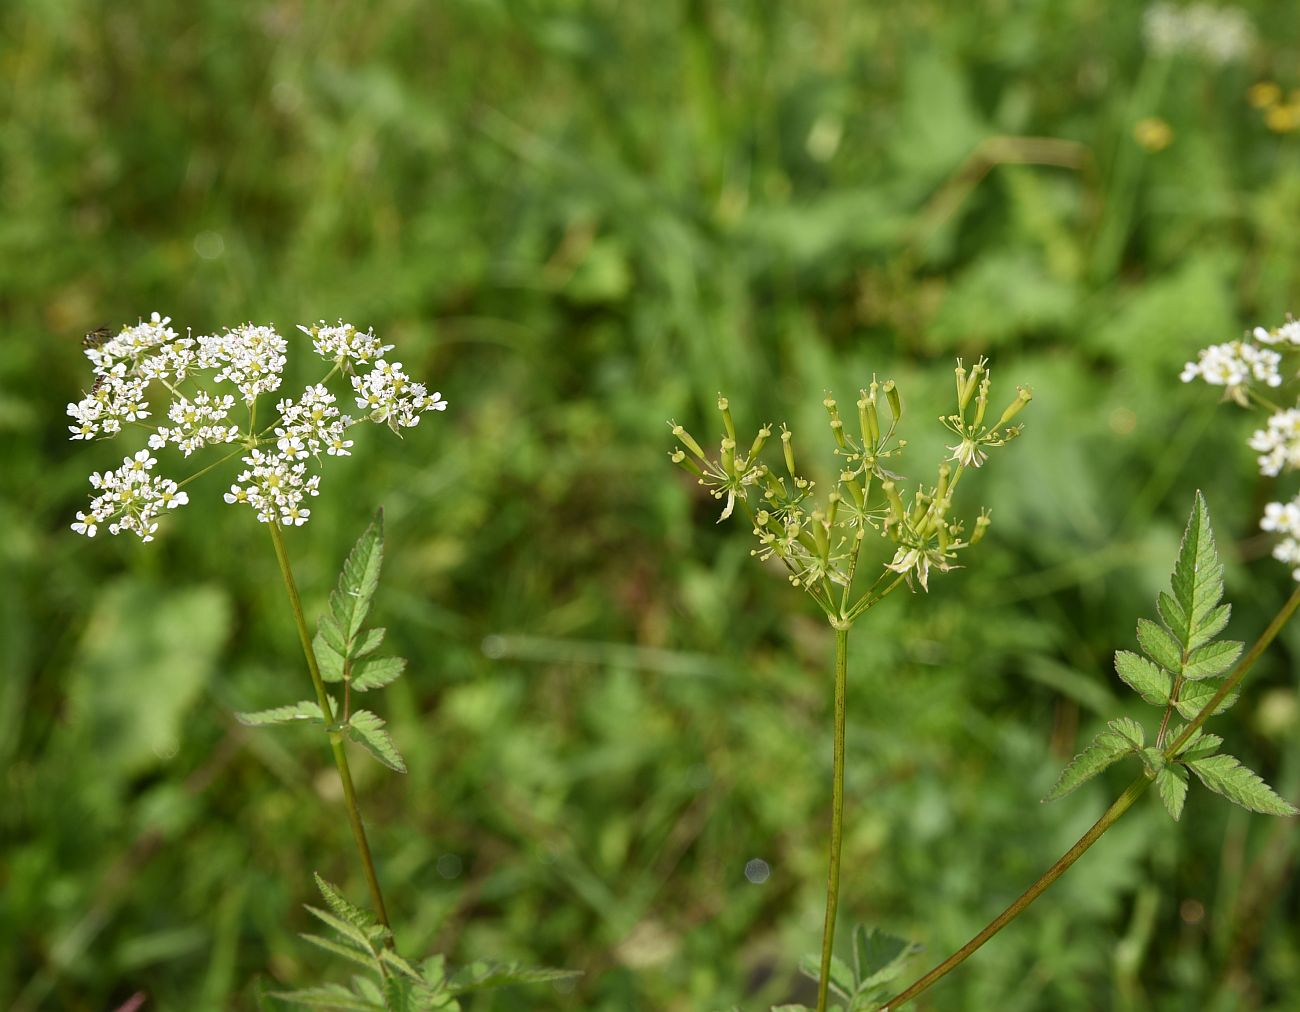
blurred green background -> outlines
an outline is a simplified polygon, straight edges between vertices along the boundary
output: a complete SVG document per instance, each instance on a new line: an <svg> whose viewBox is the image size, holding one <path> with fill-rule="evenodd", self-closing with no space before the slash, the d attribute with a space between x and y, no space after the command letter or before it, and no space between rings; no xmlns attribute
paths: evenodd
<svg viewBox="0 0 1300 1012"><path fill-rule="evenodd" d="M219 500L231 477L211 474L151 545L69 532L90 471L112 466L129 447L67 442L63 407L89 383L79 335L161 311L201 333L249 319L279 326L341 317L376 328L452 407L398 441L375 429L348 460L330 460L312 522L288 538L308 609L315 614L373 507L386 507L389 554L375 614L413 668L379 703L412 770L400 778L358 758L359 787L402 949L582 969L576 987L503 991L475 1009L700 1010L808 998L794 964L819 945L829 812L831 631L788 586L748 558L752 540L667 461L669 416L716 440L715 392L725 389L742 428L786 418L814 469L830 467L823 390L848 400L876 373L901 383L917 472L929 473L956 355L993 357L997 408L1020 381L1035 387L1025 435L962 488L962 510L993 506L991 536L926 595L897 594L859 626L852 657L843 923L866 921L925 942L916 974L962 943L1062 853L1133 772L1116 770L1063 803L1038 804L1065 759L1109 717L1134 711L1109 665L1166 579L1195 488L1205 488L1227 562L1233 636L1253 640L1291 587L1255 526L1267 497L1244 440L1257 420L1176 379L1195 349L1283 319L1300 280L1299 8L1284 0L1240 7L1253 30L1228 57L1144 34L1142 7L1117 0L890 2L304 2L9 0L0 8L0 561L0 1007L99 1010L144 994L147 1009L253 1009L256 991L344 974L303 941L313 868L364 900L327 751L310 731L241 729L231 712L305 699L309 690L266 531ZM916 1006L935 1010L1294 1009L1300 981L1295 824L1236 812L1197 786L1177 827L1147 798L1052 893ZM1300 779L1295 627L1256 669L1243 702L1219 726L1231 749L1295 801Z"/></svg>

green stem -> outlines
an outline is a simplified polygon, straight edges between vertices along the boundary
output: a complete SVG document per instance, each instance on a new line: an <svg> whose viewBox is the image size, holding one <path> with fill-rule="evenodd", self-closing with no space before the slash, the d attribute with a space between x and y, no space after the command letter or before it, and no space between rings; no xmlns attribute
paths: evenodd
<svg viewBox="0 0 1300 1012"><path fill-rule="evenodd" d="M817 1012L825 1012L827 1000L839 890L844 798L845 745L847 669L847 645L849 626L836 627L836 631L832 815L827 895L818 990Z"/></svg>
<svg viewBox="0 0 1300 1012"><path fill-rule="evenodd" d="M881 1007L891 1011L919 995L958 966L1025 909L1099 839L1132 805L1152 782L1144 775L1135 780L1075 845L1020 897L963 947L934 969ZM1167 758L1174 756L1238 684L1300 606L1300 587L1298 587L1229 676L1188 725L1163 751Z"/></svg>
<svg viewBox="0 0 1300 1012"><path fill-rule="evenodd" d="M341 783L350 824L375 911L380 923L389 928L389 920L361 817L342 736L339 732L329 731L329 737L335 763ZM299 635L300 640L318 702L328 726L334 724L335 716L326 691L287 554L279 523L272 522L268 525Z"/></svg>
<svg viewBox="0 0 1300 1012"><path fill-rule="evenodd" d="M1079 840L1039 879L996 918L953 955L902 992L885 1003L882 1008L892 1011L919 995L963 962L1025 909L1051 885L1123 815L1149 786L1151 782L1144 774L1133 782L1129 787Z"/></svg>

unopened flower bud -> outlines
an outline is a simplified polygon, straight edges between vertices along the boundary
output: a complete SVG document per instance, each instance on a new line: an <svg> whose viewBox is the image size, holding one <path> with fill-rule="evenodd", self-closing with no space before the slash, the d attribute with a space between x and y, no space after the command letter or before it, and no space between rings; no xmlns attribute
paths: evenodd
<svg viewBox="0 0 1300 1012"><path fill-rule="evenodd" d="M969 541L969 545L973 546L979 543L982 539L991 523L991 518L988 511L984 510L976 520L975 529Z"/></svg>
<svg viewBox="0 0 1300 1012"><path fill-rule="evenodd" d="M677 448L670 454L670 458L673 463L678 465L688 472L698 477L703 473L697 464L687 456L684 450Z"/></svg>
<svg viewBox="0 0 1300 1012"><path fill-rule="evenodd" d="M905 514L904 506L895 483L888 480L882 483L881 487L885 494L890 505L892 515L896 522L901 522Z"/></svg>
<svg viewBox="0 0 1300 1012"><path fill-rule="evenodd" d="M729 408L729 400L720 394L719 394L717 402L718 409L723 415L724 426L728 437L734 442L736 438L736 433L733 420Z"/></svg>
<svg viewBox="0 0 1300 1012"><path fill-rule="evenodd" d="M724 438L721 443L721 461L724 471L729 475L734 477L736 472L735 459L735 440L731 438Z"/></svg>
<svg viewBox="0 0 1300 1012"><path fill-rule="evenodd" d="M703 450L693 437L679 424L674 421L670 421L671 430L674 437L681 441L685 446L701 460L707 462L707 458Z"/></svg>
<svg viewBox="0 0 1300 1012"><path fill-rule="evenodd" d="M977 409L974 424L977 427L981 425L987 410L988 400L988 395L991 384L991 378L986 371L984 378L981 382L979 388L979 395L977 399Z"/></svg>
<svg viewBox="0 0 1300 1012"><path fill-rule="evenodd" d="M900 421L902 412L901 397L894 380L889 380L883 386L891 410L892 420L895 424Z"/></svg>
<svg viewBox="0 0 1300 1012"><path fill-rule="evenodd" d="M796 477L794 452L792 445L792 432L782 424L782 429L781 438L783 445L783 452L787 468L792 478Z"/></svg>
<svg viewBox="0 0 1300 1012"><path fill-rule="evenodd" d="M1005 425L1017 415L1029 402L1033 397L1032 391L1029 387L1017 386L1017 396L1006 409L994 428L999 428Z"/></svg>
<svg viewBox="0 0 1300 1012"><path fill-rule="evenodd" d="M857 404L859 416L860 429L863 437L864 448L874 448L878 444L880 436L877 410L876 405L876 383L872 383L870 395L864 390Z"/></svg>
<svg viewBox="0 0 1300 1012"><path fill-rule="evenodd" d="M770 426L764 425L759 430L751 446L749 453L749 460L753 461L757 456L767 441L771 434Z"/></svg>

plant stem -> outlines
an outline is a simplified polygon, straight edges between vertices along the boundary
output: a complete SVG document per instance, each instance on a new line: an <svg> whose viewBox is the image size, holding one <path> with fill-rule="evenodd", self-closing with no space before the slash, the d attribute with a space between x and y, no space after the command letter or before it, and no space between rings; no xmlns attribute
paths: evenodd
<svg viewBox="0 0 1300 1012"><path fill-rule="evenodd" d="M1134 781L1075 845L1021 896L962 948L907 989L884 1004L882 1009L893 1010L920 994L959 965L1017 916L1058 878L1116 822L1152 782L1144 775ZM1183 730L1163 751L1167 758L1174 756L1185 743L1205 722L1238 684L1300 606L1300 588L1297 588L1221 686Z"/></svg>
<svg viewBox="0 0 1300 1012"><path fill-rule="evenodd" d="M836 628L836 639L833 768L832 817L827 895L818 991L817 1012L825 1012L830 978L830 970L839 892L844 796L847 666L847 645L849 626Z"/></svg>
<svg viewBox="0 0 1300 1012"><path fill-rule="evenodd" d="M1036 898L1050 886L1120 818L1149 786L1151 781L1143 774L1118 798L1086 833L1040 878L996 918L953 955L902 992L884 1004L883 1008L891 1011L921 994L933 984L957 967L1007 924L1025 910Z"/></svg>
<svg viewBox="0 0 1300 1012"><path fill-rule="evenodd" d="M335 763L343 790L349 820L363 870L379 922L386 927L390 926L386 909L359 809L341 732L330 730L329 737ZM274 521L268 525L304 654L320 708L326 719L327 727L334 724L335 716L325 688L304 615L300 598L291 569L279 524Z"/></svg>

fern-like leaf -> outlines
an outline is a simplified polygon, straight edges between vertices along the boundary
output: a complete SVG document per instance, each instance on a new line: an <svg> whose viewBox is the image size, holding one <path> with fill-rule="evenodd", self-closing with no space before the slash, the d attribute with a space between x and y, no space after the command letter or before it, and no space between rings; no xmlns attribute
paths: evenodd
<svg viewBox="0 0 1300 1012"><path fill-rule="evenodd" d="M384 765L400 773L407 773L407 768L390 735L383 729L385 725L384 720L368 710L357 710L351 717L345 729L351 739L360 744Z"/></svg>
<svg viewBox="0 0 1300 1012"><path fill-rule="evenodd" d="M1171 817L1176 821L1180 820L1188 788L1188 775L1183 767L1176 765L1169 765L1160 770L1156 777L1156 785L1160 799Z"/></svg>
<svg viewBox="0 0 1300 1012"><path fill-rule="evenodd" d="M1107 729L1098 734L1092 743L1069 763L1061 774L1056 784L1043 800L1050 801L1058 799L1074 791L1080 786L1126 755L1140 752L1144 746L1145 738L1141 726L1126 717L1108 723Z"/></svg>
<svg viewBox="0 0 1300 1012"><path fill-rule="evenodd" d="M345 642L350 643L359 633L377 587L383 555L383 516L381 508L360 537L344 563L337 590L330 595L331 611Z"/></svg>
<svg viewBox="0 0 1300 1012"><path fill-rule="evenodd" d="M234 715L238 721L247 726L268 726L306 721L312 723L324 723L324 717L318 703L310 701L302 701L291 705L251 712L238 712Z"/></svg>
<svg viewBox="0 0 1300 1012"><path fill-rule="evenodd" d="M1206 787L1243 808L1264 814L1291 816L1300 814L1299 810L1278 795L1254 772L1241 764L1236 758L1225 753L1188 761L1187 765Z"/></svg>

